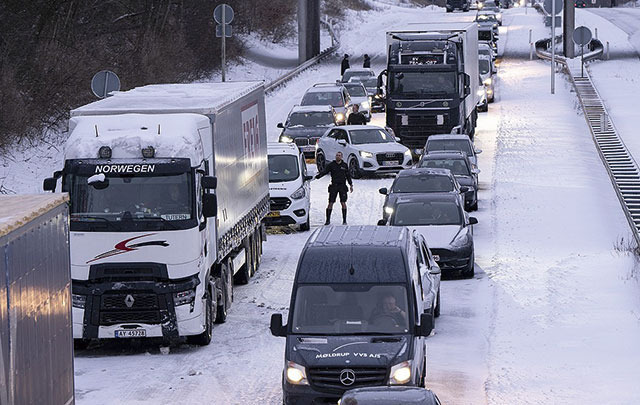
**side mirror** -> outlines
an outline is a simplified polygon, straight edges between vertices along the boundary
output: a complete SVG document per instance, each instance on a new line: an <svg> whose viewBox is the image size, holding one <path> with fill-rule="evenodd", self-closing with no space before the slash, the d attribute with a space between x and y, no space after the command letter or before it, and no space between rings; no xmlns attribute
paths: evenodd
<svg viewBox="0 0 640 405"><path fill-rule="evenodd" d="M379 193L383 195L387 195L388 193L388 189L385 187L379 189Z"/></svg>
<svg viewBox="0 0 640 405"><path fill-rule="evenodd" d="M277 124L277 128L284 128L283 122L282 124L281 122Z"/></svg>
<svg viewBox="0 0 640 405"><path fill-rule="evenodd" d="M339 141L338 139L338 144L344 147L346 147L347 143L345 140L341 139Z"/></svg>
<svg viewBox="0 0 640 405"><path fill-rule="evenodd" d="M377 223L378 226L385 226L387 223L388 222L384 219L380 219Z"/></svg>
<svg viewBox="0 0 640 405"><path fill-rule="evenodd" d="M303 176L303 181L311 181L313 178L313 176L312 176L307 175Z"/></svg>
<svg viewBox="0 0 640 405"><path fill-rule="evenodd" d="M280 337L286 337L286 326L282 326L282 314L278 313L274 314L272 314L270 324L270 330L273 336Z"/></svg>
<svg viewBox="0 0 640 405"><path fill-rule="evenodd" d="M474 225L478 223L478 222L477 218L473 217L470 217L469 219L469 223L470 225Z"/></svg>
<svg viewBox="0 0 640 405"><path fill-rule="evenodd" d="M476 174L476 175L480 173L481 172L480 169L472 169L471 172L472 174Z"/></svg>
<svg viewBox="0 0 640 405"><path fill-rule="evenodd" d="M55 192L56 187L57 183L57 179L53 177L49 178L44 179L43 184L43 189L44 191L48 191Z"/></svg>
<svg viewBox="0 0 640 405"><path fill-rule="evenodd" d="M217 214L217 196L214 194L205 193L203 196L202 206L203 216L206 218L215 217Z"/></svg>
<svg viewBox="0 0 640 405"><path fill-rule="evenodd" d="M461 186L460 188L460 192L463 193L465 193L469 191L469 187L465 186Z"/></svg>
<svg viewBox="0 0 640 405"><path fill-rule="evenodd" d="M209 190L216 189L217 187L217 178L214 176L203 176L201 180L201 185L205 190Z"/></svg>
<svg viewBox="0 0 640 405"><path fill-rule="evenodd" d="M429 270L430 274L440 274L441 272L441 270L439 266L432 266ZM438 258L439 260L439 257ZM435 261L435 258L434 259Z"/></svg>
<svg viewBox="0 0 640 405"><path fill-rule="evenodd" d="M416 327L417 331L416 335L419 336L428 337L433 330L433 315L429 313L421 313L420 316L420 325Z"/></svg>

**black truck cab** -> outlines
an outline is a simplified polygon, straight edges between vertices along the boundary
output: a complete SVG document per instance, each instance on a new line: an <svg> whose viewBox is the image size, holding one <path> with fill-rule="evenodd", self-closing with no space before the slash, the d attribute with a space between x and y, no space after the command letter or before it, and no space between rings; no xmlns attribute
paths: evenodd
<svg viewBox="0 0 640 405"><path fill-rule="evenodd" d="M333 226L320 228L311 235L300 257L294 281L287 324L283 326L281 314L272 314L271 331L274 336L286 337L283 379L283 400L285 404L336 403L346 390L361 387L390 385L423 386L426 373L426 337L430 335L433 327L432 317L426 300L427 292L422 290L424 278L416 264L417 240L408 228L368 226Z"/></svg>

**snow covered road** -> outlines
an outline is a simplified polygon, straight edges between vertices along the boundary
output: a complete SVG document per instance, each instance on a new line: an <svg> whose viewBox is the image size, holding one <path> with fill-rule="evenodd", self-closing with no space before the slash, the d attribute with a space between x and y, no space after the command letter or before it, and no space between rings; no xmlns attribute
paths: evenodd
<svg viewBox="0 0 640 405"><path fill-rule="evenodd" d="M556 96L549 95L549 65L520 57L528 52L528 30L543 31L540 16L520 9L507 10L500 40L505 56L500 66L496 101L480 119L475 143L484 151L480 156L480 184L479 224L475 227L477 274L472 280L447 280L442 283L442 315L437 321L435 335L428 340L428 383L446 404L637 403L640 396L640 344L640 296L632 257L613 248L620 237L627 237L627 225L567 82L559 74ZM260 270L249 285L236 288L234 304L226 323L215 328L212 344L206 347L180 346L163 355L154 344L108 342L77 354L75 363L77 404L280 404L284 340L269 335L269 315L287 310L297 259L309 233L269 234ZM373 68L379 72L383 62L384 30L408 21L471 18L471 13L446 15L440 11L395 8L359 15L359 29L342 32L343 52L358 56L366 52L374 55ZM317 82L335 80L339 74L338 58L306 71L267 99L269 139L277 140L276 123L283 121L290 108L298 102L306 88ZM348 204L350 224L375 224L380 216L383 198L376 189L390 185L391 178L357 180ZM323 222L327 178L312 182L312 228Z"/></svg>

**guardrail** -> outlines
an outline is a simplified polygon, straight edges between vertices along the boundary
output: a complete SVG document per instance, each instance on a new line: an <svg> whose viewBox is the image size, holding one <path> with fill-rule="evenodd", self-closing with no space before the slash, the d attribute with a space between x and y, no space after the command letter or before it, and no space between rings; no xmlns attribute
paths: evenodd
<svg viewBox="0 0 640 405"><path fill-rule="evenodd" d="M601 41L597 39L592 39L592 40L588 47L590 51L584 54L584 60L586 61L600 58L604 53L604 47ZM535 53L540 59L551 60L551 53L549 50L551 43L551 38L545 38L535 42ZM556 53L556 61L566 66L567 65L566 58L560 54ZM556 38L556 43L561 43L562 39L562 35L558 35Z"/></svg>
<svg viewBox="0 0 640 405"><path fill-rule="evenodd" d="M327 27L332 40L332 46L326 49L316 56L304 62L297 67L272 81L265 86L265 92L268 93L287 82L300 73L319 62L336 51L340 45L339 41L331 25L328 22L322 21L320 22Z"/></svg>

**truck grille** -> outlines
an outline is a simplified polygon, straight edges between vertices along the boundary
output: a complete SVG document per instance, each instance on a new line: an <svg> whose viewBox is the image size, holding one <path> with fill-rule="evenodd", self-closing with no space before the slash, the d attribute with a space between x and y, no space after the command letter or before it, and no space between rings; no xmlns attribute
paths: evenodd
<svg viewBox="0 0 640 405"><path fill-rule="evenodd" d="M289 198L285 197L274 197L270 198L270 210L273 211L279 211L287 209L291 204L291 200Z"/></svg>
<svg viewBox="0 0 640 405"><path fill-rule="evenodd" d="M400 137L404 145L410 147L424 147L428 136L435 134L443 134L451 132L451 122L448 114L438 114L444 116L444 120L442 125L437 125L437 114L430 113L428 114L406 114L408 117L408 125L402 125L402 114L398 113L395 117L394 130L398 137Z"/></svg>
<svg viewBox="0 0 640 405"><path fill-rule="evenodd" d="M145 309L158 309L158 297L156 294L142 293L131 293L133 294L104 294L102 297L101 310L105 310L122 309L126 310ZM128 301L128 296L131 295L131 301ZM127 306L127 302L131 302L131 306Z"/></svg>
<svg viewBox="0 0 640 405"><path fill-rule="evenodd" d="M324 367L322 368L308 368L308 375L310 383L314 388L327 390L342 391L349 389L361 387L386 385L387 379L387 369L383 367L374 368L362 367ZM349 369L353 371L355 375L355 380L353 384L347 386L342 383L340 378L341 374L345 369Z"/></svg>
<svg viewBox="0 0 640 405"><path fill-rule="evenodd" d="M100 314L100 325L110 325L120 323L128 323L132 322L147 323L160 323L160 316L158 299L158 295L151 293L122 293L112 294L106 293L101 297Z"/></svg>
<svg viewBox="0 0 640 405"><path fill-rule="evenodd" d="M160 313L157 311L130 311L108 312L100 312L100 325L111 325L121 323L142 323L155 324L160 323Z"/></svg>
<svg viewBox="0 0 640 405"><path fill-rule="evenodd" d="M382 165L384 161L393 161L400 162L397 164L402 164L404 159L403 160L404 155L401 153L380 153L376 155L376 157L378 164Z"/></svg>

